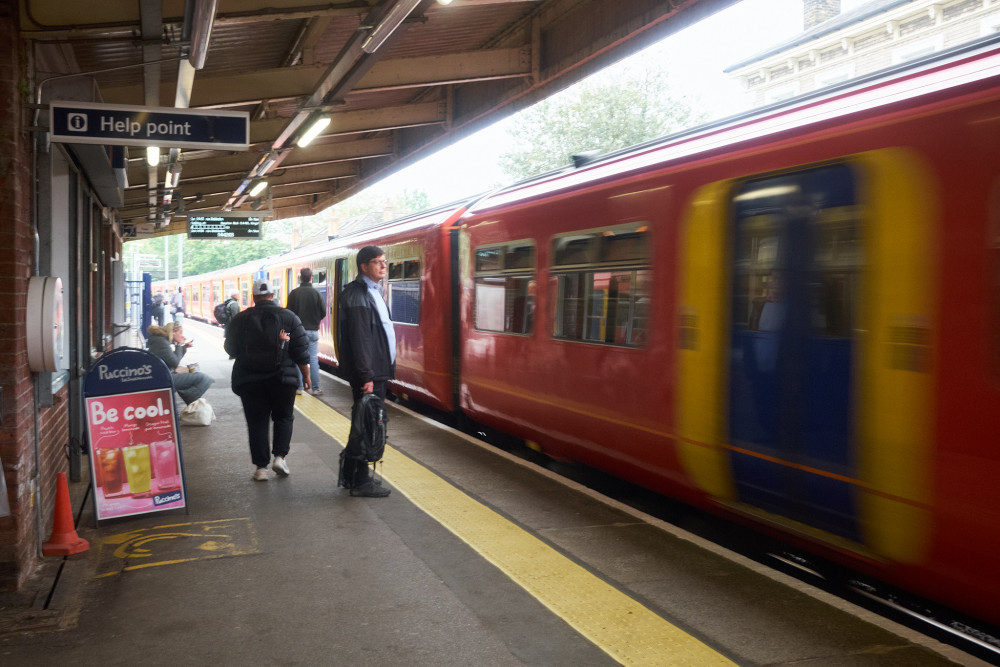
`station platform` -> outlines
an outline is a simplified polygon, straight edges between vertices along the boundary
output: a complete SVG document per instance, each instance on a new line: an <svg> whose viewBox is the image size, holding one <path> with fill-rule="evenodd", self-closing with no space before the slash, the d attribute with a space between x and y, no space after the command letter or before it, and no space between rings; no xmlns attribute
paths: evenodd
<svg viewBox="0 0 1000 667"><path fill-rule="evenodd" d="M210 427L180 427L189 507L185 510L96 522L85 482L71 485L79 535L90 542L90 550L72 557L47 559L33 595L0 599L0 665L36 665L455 665L825 665L983 665L979 660L850 605L496 449L390 404L389 445L381 471L393 494L383 499L351 497L336 485L339 454L349 431L350 389L324 373L321 397L299 396L287 476L254 482L241 404L230 388L230 362L221 348L220 328L188 321L185 331L197 341L184 361L197 361L216 381L206 395L218 417Z"/></svg>

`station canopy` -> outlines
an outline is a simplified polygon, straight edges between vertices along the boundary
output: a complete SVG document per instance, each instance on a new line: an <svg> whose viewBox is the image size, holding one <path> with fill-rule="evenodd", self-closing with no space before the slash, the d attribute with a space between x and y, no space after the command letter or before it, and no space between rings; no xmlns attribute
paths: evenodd
<svg viewBox="0 0 1000 667"><path fill-rule="evenodd" d="M117 169L117 179L93 179L101 199L117 211L123 225L153 224L156 235L184 232L188 212L268 210L275 219L312 215L357 193L375 181L568 86L586 76L729 5L735 0L451 0L332 0L148 0L89 2L58 0L20 0L22 35L31 42L39 80L53 79L41 86L41 104L67 98L98 104L244 112L249 115L249 150L164 147L155 166L148 164L146 146L96 147ZM326 126L303 148L299 140L318 121ZM93 163L93 147L71 146L85 164Z"/></svg>

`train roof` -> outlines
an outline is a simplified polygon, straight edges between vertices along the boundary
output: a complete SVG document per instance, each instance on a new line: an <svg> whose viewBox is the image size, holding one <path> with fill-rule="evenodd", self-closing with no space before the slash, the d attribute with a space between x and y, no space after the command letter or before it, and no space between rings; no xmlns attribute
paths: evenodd
<svg viewBox="0 0 1000 667"><path fill-rule="evenodd" d="M368 227L340 236L330 236L327 241L297 248L267 260L268 264L282 264L304 262L312 258L328 254L332 247L361 247L369 240L397 234L404 234L411 230L448 224L459 219L470 203L482 195L478 195L469 198L465 198L430 209L408 215L377 225Z"/></svg>
<svg viewBox="0 0 1000 667"><path fill-rule="evenodd" d="M574 156L576 164L529 178L501 189L481 199L470 208L470 213L478 213L589 185L725 150L731 150L746 142L873 110L961 86L1000 77L1000 35L992 35L956 48L900 66L894 67L785 102L758 109L599 156Z"/></svg>

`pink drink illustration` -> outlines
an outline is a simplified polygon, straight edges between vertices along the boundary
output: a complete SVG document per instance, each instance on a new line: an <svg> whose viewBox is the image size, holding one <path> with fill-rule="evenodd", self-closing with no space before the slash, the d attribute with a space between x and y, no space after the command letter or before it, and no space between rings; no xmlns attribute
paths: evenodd
<svg viewBox="0 0 1000 667"><path fill-rule="evenodd" d="M155 442L151 443L152 453L153 470L157 491L162 492L181 488L178 470L176 448L171 440Z"/></svg>

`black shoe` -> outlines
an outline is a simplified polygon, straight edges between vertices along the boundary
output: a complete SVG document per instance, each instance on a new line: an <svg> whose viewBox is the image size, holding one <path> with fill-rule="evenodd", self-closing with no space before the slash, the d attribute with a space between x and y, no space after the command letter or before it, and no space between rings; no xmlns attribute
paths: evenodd
<svg viewBox="0 0 1000 667"><path fill-rule="evenodd" d="M380 498L390 496L391 490L375 484L371 479L359 485L355 486L350 489L350 495L354 496Z"/></svg>

